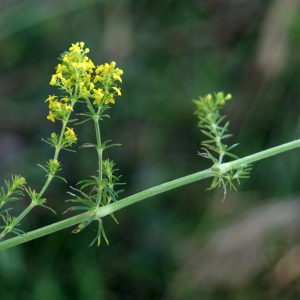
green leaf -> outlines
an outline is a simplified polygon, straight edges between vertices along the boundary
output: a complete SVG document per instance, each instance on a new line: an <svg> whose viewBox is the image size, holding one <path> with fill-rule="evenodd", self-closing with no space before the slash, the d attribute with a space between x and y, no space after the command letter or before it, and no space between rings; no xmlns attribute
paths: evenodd
<svg viewBox="0 0 300 300"><path fill-rule="evenodd" d="M108 246L109 243L106 235L104 229L103 225L101 231L103 237L107 244Z"/></svg>
<svg viewBox="0 0 300 300"><path fill-rule="evenodd" d="M79 119L70 119L69 118L68 123L73 123L77 121Z"/></svg>
<svg viewBox="0 0 300 300"><path fill-rule="evenodd" d="M82 145L81 144L80 148L93 148L91 147L96 148L97 148L97 145L89 143L86 143Z"/></svg>
<svg viewBox="0 0 300 300"><path fill-rule="evenodd" d="M230 151L231 150L237 146L239 145L239 143L235 143L237 144L234 144L226 148L226 151Z"/></svg>
<svg viewBox="0 0 300 300"><path fill-rule="evenodd" d="M225 132L225 130L226 132L229 124L229 122L227 122L223 127L221 131L221 135L223 135Z"/></svg>
<svg viewBox="0 0 300 300"><path fill-rule="evenodd" d="M71 207L67 209L67 210L62 213L63 214L68 213L66 212L80 210L89 211L90 209L89 207L83 206L73 206L75 207Z"/></svg>
<svg viewBox="0 0 300 300"><path fill-rule="evenodd" d="M218 125L224 120L226 116L223 116L219 118L220 119L216 121L217 126ZM226 128L227 128L227 127L226 126Z"/></svg>
<svg viewBox="0 0 300 300"><path fill-rule="evenodd" d="M6 201L5 202L5 203L10 202L17 201L21 199L20 197L8 197Z"/></svg>
<svg viewBox="0 0 300 300"><path fill-rule="evenodd" d="M89 199L89 196L82 191L71 186L70 187L71 189L76 191L85 197L85 198Z"/></svg>
<svg viewBox="0 0 300 300"><path fill-rule="evenodd" d="M235 155L231 153L227 152L225 152L225 156L226 155L235 159L237 159L239 158Z"/></svg>
<svg viewBox="0 0 300 300"><path fill-rule="evenodd" d="M25 239L26 233L24 231L14 228L11 232L19 236L24 236Z"/></svg>
<svg viewBox="0 0 300 300"><path fill-rule="evenodd" d="M55 175L52 177L60 179L66 183L67 183L66 179L60 176L56 175Z"/></svg>
<svg viewBox="0 0 300 300"><path fill-rule="evenodd" d="M214 140L215 140L215 137L206 131L205 130L201 130L202 133Z"/></svg>
<svg viewBox="0 0 300 300"><path fill-rule="evenodd" d="M43 204L39 204L39 206L43 207L51 211L55 214L57 213L51 208Z"/></svg>
<svg viewBox="0 0 300 300"><path fill-rule="evenodd" d="M102 224L102 220L100 220L102 219L98 220L98 229L97 234L95 238L89 246L92 246L96 240L98 241L97 246L97 247L100 246L101 242L101 234Z"/></svg>
<svg viewBox="0 0 300 300"><path fill-rule="evenodd" d="M81 203L91 208L94 204L95 206L95 203L89 199L75 198L77 199L69 199L64 201L67 202ZM76 196L75 194L74 196Z"/></svg>
<svg viewBox="0 0 300 300"><path fill-rule="evenodd" d="M114 221L118 224L119 224L113 213L110 214L110 215Z"/></svg>
<svg viewBox="0 0 300 300"><path fill-rule="evenodd" d="M80 223L72 232L73 233L78 233L85 229L88 226L94 221L96 214L94 214L88 221Z"/></svg>
<svg viewBox="0 0 300 300"><path fill-rule="evenodd" d="M234 135L230 134L227 134L225 135L224 135L220 137L222 140L230 137Z"/></svg>
<svg viewBox="0 0 300 300"><path fill-rule="evenodd" d="M80 116L85 116L90 118L91 119L92 119L91 114L87 113L78 113L80 114L76 114ZM95 113L95 115L96 115L96 114Z"/></svg>
<svg viewBox="0 0 300 300"><path fill-rule="evenodd" d="M206 146L209 144L214 144L215 143L215 139L211 140L205 140L201 142L201 145Z"/></svg>
<svg viewBox="0 0 300 300"><path fill-rule="evenodd" d="M69 149L66 147L65 147L60 148L66 151L71 152L77 153L75 152L77 151Z"/></svg>
<svg viewBox="0 0 300 300"><path fill-rule="evenodd" d="M116 198L114 197L117 196L114 192L114 191L107 187L104 187L104 191L105 189L112 197L115 203L116 202L117 202Z"/></svg>
<svg viewBox="0 0 300 300"><path fill-rule="evenodd" d="M91 120L93 120L93 118L91 118L89 114L89 118L83 120L79 122L75 123L75 125L80 125L87 122Z"/></svg>

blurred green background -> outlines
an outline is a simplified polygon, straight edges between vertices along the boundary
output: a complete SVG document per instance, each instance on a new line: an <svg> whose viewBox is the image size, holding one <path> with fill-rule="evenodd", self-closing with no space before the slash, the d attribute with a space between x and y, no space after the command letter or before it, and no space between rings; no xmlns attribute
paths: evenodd
<svg viewBox="0 0 300 300"><path fill-rule="evenodd" d="M240 157L299 138L300 81L300 0L198 0L193 1L175 0L156 1L152 0L85 0L19 1L0 1L0 180L9 179L13 173L25 176L31 187L38 189L44 181L44 173L36 164L42 164L53 155L53 150L40 140L59 128L59 124L46 121L48 109L45 100L50 94L57 94L57 89L49 85L59 54L69 48L72 42L83 41L90 50L89 55L96 65L114 60L124 71L122 93L110 111L111 118L102 123L102 137L123 145L106 151L105 156L114 160L126 185L122 198L158 184L208 168L211 162L197 155L202 137L198 129L192 99L210 92L232 93L233 98L223 110L230 122L229 131L235 135L227 143L241 143L234 153ZM194 183L148 199L116 213L119 225L107 217L104 224L110 244L98 247L87 247L95 236L94 227L74 236L69 229L0 252L0 283L1 299L192 299L237 299L300 299L300 248L299 149L254 164L250 179L242 182L237 193L229 190L224 203L222 190L206 191L211 179ZM94 134L92 123L77 129L79 140L75 148L77 153L62 153L63 175L68 179L68 185L55 180L46 193L47 203L59 213L55 216L47 210L36 208L22 223L22 229L28 231L62 220L61 213L69 206L66 202L68 186L95 174L96 154L90 149L77 149L83 142L93 142ZM16 203L13 213L17 215L25 208L29 199Z"/></svg>

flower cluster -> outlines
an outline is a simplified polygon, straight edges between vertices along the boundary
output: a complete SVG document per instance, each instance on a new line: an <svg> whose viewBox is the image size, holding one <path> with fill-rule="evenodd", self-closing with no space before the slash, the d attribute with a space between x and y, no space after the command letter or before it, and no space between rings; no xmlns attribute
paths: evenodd
<svg viewBox="0 0 300 300"><path fill-rule="evenodd" d="M88 48L84 49L84 42L78 43L78 42L72 45L69 49L69 51L65 52L61 55L61 59L62 63L57 65L56 70L56 74L53 74L49 85L58 86L70 95L84 97L89 95L88 91L92 88L90 84L91 82L91 75L95 67L94 63L85 55L89 52Z"/></svg>
<svg viewBox="0 0 300 300"><path fill-rule="evenodd" d="M77 42L60 56L61 62L57 65L55 73L51 78L50 85L58 87L61 91L61 96L51 95L44 101L48 103L49 111L47 119L53 122L60 121L62 126L59 134L53 133L45 142L55 148L53 158L48 160L44 165L37 164L46 172L47 179L39 192L29 187L25 187L26 179L20 176L13 176L11 181L5 181L6 189L0 187L0 209L8 202L19 200L25 190L31 199L30 205L16 218L11 216L8 212L11 208L6 209L6 216L0 213L5 225L0 227L0 240L10 232L20 235L25 233L15 228L34 206L41 206L51 210L55 213L50 207L45 206L46 199L43 195L54 177L67 182L64 178L57 175L61 168L61 164L58 159L61 150L76 152L67 148L77 142L77 137L70 123L77 125L90 121L94 121L97 146L87 142L82 147L93 147L97 149L98 159L98 165L97 176L92 176L92 180L81 181L81 189L72 189L77 191L81 197L74 195L73 202L78 202L86 205L72 207L67 210L91 210L94 214L89 220L80 224L73 232L79 232L89 225L94 220L98 221L98 232L95 240L100 244L101 236L107 241L101 219L95 215L98 207L107 205L112 201L116 201L119 191L114 190L120 178L114 175L114 162L107 160L103 162L102 153L107 148L118 144L105 145L110 141L101 142L99 121L104 117L103 113L108 107L109 103L115 104L115 96L121 96L121 91L116 82L122 82L123 71L116 67L115 61L97 66L87 56L89 49L84 47L84 42ZM87 118L74 124L77 119L70 119L77 102L86 104L89 112L76 114ZM82 191L83 187L88 187L92 190L87 194Z"/></svg>
<svg viewBox="0 0 300 300"><path fill-rule="evenodd" d="M60 58L61 62L57 65L55 74L51 78L50 85L59 87L64 95L60 98L54 95L48 97L47 102L49 102L49 115L46 117L53 122L56 120L62 121L63 125L61 134L52 133L50 138L46 142L55 147L57 153L62 149L73 151L66 149L78 140L73 128L67 127L68 123L76 121L69 119L76 102L86 103L88 109L87 113L78 114L86 117L86 119L75 124L78 125L90 120L94 120L97 139L97 145L89 144L84 144L83 147L96 147L98 154L99 176L92 176L92 179L79 182L81 186L80 190L73 188L80 196L69 193L76 198L68 201L79 202L87 207L81 206L70 207L67 211L74 210L95 210L101 206L108 205L112 201L116 202L116 199L121 191L115 191L114 187L121 184L117 182L120 178L114 175L114 163L109 160L102 161L102 152L106 148L117 144L106 146L107 141L101 144L99 122L103 112L108 108L108 104L115 104L115 96L121 96L121 88L115 83L122 82L123 71L117 67L114 61L97 66L88 57L89 49L84 47L84 42L77 42L70 47L69 50L63 53ZM97 219L94 215L90 220L79 225L73 232L80 232L95 219L99 222L98 233L95 240L100 244L101 235L107 240L104 231L101 219ZM54 174L61 169L56 155L54 159L48 161L45 167L41 166L50 176L64 179ZM90 187L91 191L87 194L82 191L86 187ZM31 193L33 199L35 193Z"/></svg>
<svg viewBox="0 0 300 300"><path fill-rule="evenodd" d="M71 145L77 141L77 138L73 130L73 128L70 128L68 126L64 133L63 143L62 143L64 147L69 146Z"/></svg>
<svg viewBox="0 0 300 300"><path fill-rule="evenodd" d="M55 119L63 121L67 119L69 116L71 111L73 111L73 110L72 106L68 104L69 100L70 99L65 97L60 100L56 99L59 97L52 95L47 98L45 102L49 102L49 113L47 117L50 121L55 122Z"/></svg>
<svg viewBox="0 0 300 300"><path fill-rule="evenodd" d="M114 97L115 95L120 96L122 95L120 89L114 83L116 80L122 82L121 75L123 75L123 70L116 68L116 64L113 60L110 64L106 63L96 68L95 72L96 74L93 80L93 82L96 86L98 82L103 88L93 89L94 94L90 96L95 99L93 103L99 107L102 103L102 99L105 99L103 104L115 103Z"/></svg>
<svg viewBox="0 0 300 300"><path fill-rule="evenodd" d="M115 103L114 96L121 96L120 88L115 83L116 80L122 82L121 75L123 75L123 71L116 67L116 62L111 62L110 64L106 63L97 67L94 64L91 59L88 58L86 54L90 52L88 48L84 49L84 42L77 42L76 44L72 44L68 51L62 54L61 59L62 62L56 68L56 74L52 75L50 85L58 86L68 94L68 97L62 99L76 101L81 98L93 98L94 100L93 104L98 107L103 106L103 104ZM52 120L51 117L48 118Z"/></svg>

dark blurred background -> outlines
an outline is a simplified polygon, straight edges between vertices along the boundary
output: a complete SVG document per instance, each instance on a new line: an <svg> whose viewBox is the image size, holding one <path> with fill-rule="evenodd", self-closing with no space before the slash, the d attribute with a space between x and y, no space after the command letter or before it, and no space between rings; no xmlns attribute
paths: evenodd
<svg viewBox="0 0 300 300"><path fill-rule="evenodd" d="M78 0L26 1L0 1L0 179L2 183L13 174L24 175L31 187L39 190L45 179L43 171L37 166L52 157L54 151L41 141L59 128L59 124L46 121L48 109L45 100L50 94L59 94L58 90L49 84L60 53L68 49L73 42L83 41L90 50L89 55L96 65L114 60L124 71L122 93L110 111L111 118L102 122L102 137L123 145L106 151L105 156L114 160L126 185L122 198L151 187L210 167L211 162L197 155L202 137L198 128L192 100L210 92L232 93L233 98L223 110L230 122L229 130L234 135L227 143L241 143L234 153L241 157L299 138L300 80L300 0L189 0L167 0L163 1L131 0ZM206 191L210 184L210 179L191 184L148 199L115 213L119 226L109 216L103 220L110 245L102 243L100 247L87 247L95 235L94 226L75 236L69 229L0 252L0 283L1 299L57 299L203 299L207 300L224 299L300 299L300 246L299 149L254 164L250 179L243 181L237 192L228 191L224 203L222 190ZM96 156L92 149L77 149L82 143L95 141L92 123L75 129L79 137L74 153L62 153L63 170L60 174L68 179L68 185L55 179L46 193L47 204L57 211L57 216L47 210L37 208L21 223L21 229L29 231L66 218L60 214L69 206L65 202L69 186L96 173ZM30 201L26 198L14 206L13 214L18 215Z"/></svg>

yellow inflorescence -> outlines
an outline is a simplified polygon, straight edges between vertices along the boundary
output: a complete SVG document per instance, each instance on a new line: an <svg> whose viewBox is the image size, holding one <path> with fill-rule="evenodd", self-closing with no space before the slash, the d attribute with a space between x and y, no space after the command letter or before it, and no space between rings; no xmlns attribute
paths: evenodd
<svg viewBox="0 0 300 300"><path fill-rule="evenodd" d="M84 42L77 42L70 47L68 51L62 54L61 58L62 62L56 66L56 73L51 77L50 85L57 86L68 95L59 100L56 96L51 96L45 101L49 101L49 115L46 117L54 123L55 119L62 120L68 115L72 109L70 103L74 103L81 98L90 98L94 99L93 104L98 107L111 103L115 104L115 96L121 96L121 89L116 85L115 81L122 82L121 76L123 75L123 70L116 68L116 64L113 60L110 64L106 63L97 67L94 64L86 55L89 51L89 49L84 47Z"/></svg>
<svg viewBox="0 0 300 300"><path fill-rule="evenodd" d="M49 100L49 110L50 108L49 114L47 117L47 119L52 120L50 121L55 122L55 118L57 119L61 119L65 116L69 114L69 112L73 110L71 106L66 103L63 103L57 99L56 98L58 97L53 95L48 97L45 102L48 102ZM62 100L66 102L66 98L64 98L60 100Z"/></svg>
<svg viewBox="0 0 300 300"><path fill-rule="evenodd" d="M77 141L77 137L75 133L72 128L67 127L64 133L64 138L63 140L65 145L71 145Z"/></svg>

